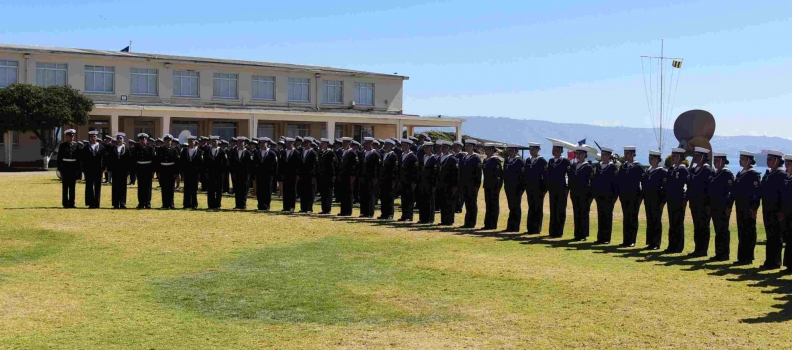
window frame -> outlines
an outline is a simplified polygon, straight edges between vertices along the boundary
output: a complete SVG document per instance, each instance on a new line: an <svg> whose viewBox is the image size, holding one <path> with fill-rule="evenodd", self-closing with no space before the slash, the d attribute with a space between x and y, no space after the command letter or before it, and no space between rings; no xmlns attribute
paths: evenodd
<svg viewBox="0 0 792 350"><path fill-rule="evenodd" d="M174 84L173 85L173 97L184 98L200 98L200 72L192 70L174 70L173 73ZM181 80L186 79L190 81L195 78L197 87L195 95L185 95L180 93L184 90ZM176 93L176 82L177 76L180 81L179 85L180 89L179 94ZM186 75L181 73L189 73Z"/></svg>
<svg viewBox="0 0 792 350"><path fill-rule="evenodd" d="M257 101L276 101L276 94L275 90L276 86L276 76L261 76L255 75L257 76L252 76L251 81L251 85L252 89L251 94L251 99ZM271 84L272 86L271 92L273 97L269 98L256 97L257 88L258 84ZM271 78L271 81L267 80Z"/></svg>
<svg viewBox="0 0 792 350"><path fill-rule="evenodd" d="M294 137L298 136L303 137L310 135L310 125L307 123L290 123L286 125L286 137ZM290 126L295 126L293 134L291 129L290 131Z"/></svg>
<svg viewBox="0 0 792 350"><path fill-rule="evenodd" d="M5 60L0 60L0 70L6 70L6 82L0 81L0 89L8 86L19 82L19 61ZM14 81L12 82L8 79L9 75L7 71L14 70L15 74L14 75ZM10 65L11 63L16 65Z"/></svg>
<svg viewBox="0 0 792 350"><path fill-rule="evenodd" d="M213 75L213 98L217 99L230 100L239 100L239 74L231 73L226 73L214 72ZM229 82L229 93L231 90L231 86L230 82L233 81L234 85L234 96L226 96L218 95L218 91L217 86L218 81L223 82ZM222 85L220 90L222 91Z"/></svg>
<svg viewBox="0 0 792 350"><path fill-rule="evenodd" d="M290 77L288 80L288 102L295 103L311 103L311 87L310 89L311 82L311 78L297 78ZM302 99L298 100L293 98L294 94L293 95L294 88L292 87L300 86L301 88L300 94L303 95L302 86L306 86L307 88L305 92L306 97L303 101Z"/></svg>
<svg viewBox="0 0 792 350"><path fill-rule="evenodd" d="M323 80L322 93L322 103L327 104L338 105L343 104L344 99L343 92L343 80ZM333 101L329 100L331 88L338 91L338 101ZM335 94L332 95L335 97Z"/></svg>
<svg viewBox="0 0 792 350"><path fill-rule="evenodd" d="M115 67L109 66L105 66L85 65L84 70L84 92L92 94L106 94L108 95L115 94ZM102 77L101 82L105 86L105 90L96 90L97 74ZM110 73L111 80L111 84L110 91L107 91L106 80L106 75ZM89 72L92 73L93 77L92 86L93 90L88 89L89 84L88 83ZM97 68L101 68L101 70L94 70ZM89 70L89 67L93 69ZM109 71L106 69L110 69Z"/></svg>
<svg viewBox="0 0 792 350"><path fill-rule="evenodd" d="M17 131L12 131L12 139L11 146L19 146L19 132ZM5 146L5 136L7 132L8 131L2 131L4 132L0 132L0 136L2 136L2 139L0 139L0 146Z"/></svg>
<svg viewBox="0 0 792 350"><path fill-rule="evenodd" d="M375 91L375 84L366 82L355 82L354 91L356 92L354 97L356 105L367 106L376 106ZM371 104L363 103L360 98L362 89L364 88L364 85L370 86L371 94ZM365 89L368 90L367 86Z"/></svg>
<svg viewBox="0 0 792 350"><path fill-rule="evenodd" d="M158 87L159 82L158 69L148 68L140 68L130 67L130 94L140 96L158 96L159 86ZM154 75L154 93L146 93L134 92L135 83L133 77L135 75L139 76L143 76L147 78L146 85L148 88L148 78ZM150 72L144 73L136 72L138 73L133 73L132 70L141 70L152 71L155 73L151 74Z"/></svg>
<svg viewBox="0 0 792 350"><path fill-rule="evenodd" d="M35 80L35 84L42 87L57 86L57 72L61 71L64 72L64 81L62 86L68 86L69 84L68 78L69 78L68 70L69 70L68 64L64 63L38 62L36 62ZM47 85L45 81L43 85L38 84L40 72L46 72L48 71L54 71L56 75L55 77L56 81L55 84ZM46 65L52 65L55 67L46 67ZM62 66L65 68L60 68L57 66ZM43 80L47 80L45 75ZM44 66L43 68L39 65Z"/></svg>

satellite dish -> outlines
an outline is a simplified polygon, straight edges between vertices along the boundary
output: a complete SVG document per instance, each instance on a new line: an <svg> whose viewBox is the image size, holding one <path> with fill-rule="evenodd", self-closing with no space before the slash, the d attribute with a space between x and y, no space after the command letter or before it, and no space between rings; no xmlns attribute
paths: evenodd
<svg viewBox="0 0 792 350"><path fill-rule="evenodd" d="M187 143L187 141L188 137L192 136L190 131L188 130L183 130L178 136L179 142L180 144Z"/></svg>
<svg viewBox="0 0 792 350"><path fill-rule="evenodd" d="M682 142L686 141L691 142L694 138L703 137L708 141L711 140L714 135L716 123L712 114L703 110L690 110L679 115L674 124L674 134L678 141Z"/></svg>

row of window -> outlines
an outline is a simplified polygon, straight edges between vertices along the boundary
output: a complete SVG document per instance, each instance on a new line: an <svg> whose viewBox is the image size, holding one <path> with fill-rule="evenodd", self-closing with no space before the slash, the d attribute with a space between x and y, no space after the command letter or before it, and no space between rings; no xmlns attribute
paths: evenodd
<svg viewBox="0 0 792 350"><path fill-rule="evenodd" d="M114 67L94 66L85 66L85 92L114 94ZM154 96L158 95L158 71L153 69L130 68L130 94L135 95L145 95ZM36 63L36 85L42 86L67 85L68 68L66 64L44 63ZM195 98L199 98L199 73L194 71L173 71L173 96ZM213 90L213 97L224 99L238 99L238 74L214 73ZM252 96L253 100L275 101L275 76L252 76ZM288 78L288 102L310 102L310 78ZM331 104L343 104L343 80L324 80L322 88L322 103ZM357 105L374 106L374 83L354 82L354 100ZM0 61L0 88L17 82L18 72L18 61Z"/></svg>
<svg viewBox="0 0 792 350"><path fill-rule="evenodd" d="M237 122L216 121L212 123L212 135L216 135L223 139L228 140L237 135ZM180 137L182 133L186 131L191 135L199 135L199 123L196 121L173 121L171 127L171 134L176 137ZM309 135L309 124L286 124L286 136L291 137L301 136L302 137ZM144 133L154 135L154 122L149 120L137 120L134 122L135 134ZM258 125L256 136L260 138L267 137L271 139L275 139L275 125L270 123L262 123ZM355 125L355 136L360 139L373 136L373 126L367 125ZM336 124L333 139L341 138L342 132L342 126ZM322 139L327 137L327 132L326 125L322 125L321 134Z"/></svg>

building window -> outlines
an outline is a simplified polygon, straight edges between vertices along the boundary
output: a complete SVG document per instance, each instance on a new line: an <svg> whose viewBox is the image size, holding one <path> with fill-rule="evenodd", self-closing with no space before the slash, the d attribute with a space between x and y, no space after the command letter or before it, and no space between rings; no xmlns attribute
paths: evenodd
<svg viewBox="0 0 792 350"><path fill-rule="evenodd" d="M257 131L257 137L260 138L267 137L271 139L272 140L274 140L275 136L274 131L274 124L268 124L264 123L266 124L258 124Z"/></svg>
<svg viewBox="0 0 792 350"><path fill-rule="evenodd" d="M310 97L309 93L310 89L310 78L288 78L288 102L310 102Z"/></svg>
<svg viewBox="0 0 792 350"><path fill-rule="evenodd" d="M238 97L237 92L238 75L236 74L214 73L214 92L213 96L217 98L230 99L235 99Z"/></svg>
<svg viewBox="0 0 792 350"><path fill-rule="evenodd" d="M14 61L6 61L0 60L0 88L6 87L12 84L17 83L18 75L18 62Z"/></svg>
<svg viewBox="0 0 792 350"><path fill-rule="evenodd" d="M158 71L155 69L145 69L131 68L131 94L136 95L148 95L157 96L157 77Z"/></svg>
<svg viewBox="0 0 792 350"><path fill-rule="evenodd" d="M229 140L237 135L237 122L213 122L212 129L212 135L218 136L224 140Z"/></svg>
<svg viewBox="0 0 792 350"><path fill-rule="evenodd" d="M188 136L197 136L198 134L199 125L197 121L172 121L171 134L175 137L180 139L180 141L186 142ZM184 135L181 134L184 133Z"/></svg>
<svg viewBox="0 0 792 350"><path fill-rule="evenodd" d="M335 141L334 140L342 137L342 125L335 125L334 135L333 136L331 140L331 141ZM327 126L326 124L322 124L321 134L321 138L328 138L327 133Z"/></svg>
<svg viewBox="0 0 792 350"><path fill-rule="evenodd" d="M252 98L257 100L275 101L275 76L253 76L252 80L253 94Z"/></svg>
<svg viewBox="0 0 792 350"><path fill-rule="evenodd" d="M44 87L53 86L67 86L67 64L43 63L36 63L36 85Z"/></svg>
<svg viewBox="0 0 792 350"><path fill-rule="evenodd" d="M358 141L359 142L363 142L363 138L368 137L373 137L374 135L373 126L369 125L355 125L354 128L354 139Z"/></svg>
<svg viewBox="0 0 792 350"><path fill-rule="evenodd" d="M18 145L19 143L19 133L13 130L12 135L12 145ZM4 146L5 144L5 139L6 133L7 132L4 131L0 132L0 146Z"/></svg>
<svg viewBox="0 0 792 350"><path fill-rule="evenodd" d="M287 137L291 137L302 136L300 137L308 136L309 128L308 124L288 124L287 127Z"/></svg>
<svg viewBox="0 0 792 350"><path fill-rule="evenodd" d="M173 95L179 97L199 97L199 73L194 71L173 71L173 80L174 90Z"/></svg>
<svg viewBox="0 0 792 350"><path fill-rule="evenodd" d="M134 120L134 136L129 139L137 139L137 135L141 133L145 133L151 137L155 136L154 135L154 122L151 120Z"/></svg>
<svg viewBox="0 0 792 350"><path fill-rule="evenodd" d="M90 66L85 66L85 91L92 93L114 93L114 67Z"/></svg>
<svg viewBox="0 0 792 350"><path fill-rule="evenodd" d="M328 104L343 104L343 81L331 80L325 80L323 85L322 98L323 98L322 102Z"/></svg>
<svg viewBox="0 0 792 350"><path fill-rule="evenodd" d="M355 101L357 105L374 106L374 83L365 83L355 82Z"/></svg>

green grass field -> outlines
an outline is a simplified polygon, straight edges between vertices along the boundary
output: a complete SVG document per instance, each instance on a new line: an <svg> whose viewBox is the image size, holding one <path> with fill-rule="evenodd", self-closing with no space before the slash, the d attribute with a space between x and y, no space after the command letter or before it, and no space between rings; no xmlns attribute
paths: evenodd
<svg viewBox="0 0 792 350"><path fill-rule="evenodd" d="M757 269L764 259L764 244L758 244L754 266L740 266L628 248L594 246L590 242L571 243L571 216L567 222L567 233L562 240L499 233L328 217L224 210L220 212L197 211L60 209L60 184L52 174L0 174L0 348L55 349L105 349L392 348L521 348L741 349L790 348L792 340L792 276ZM621 209L616 205L614 245L621 243ZM110 207L110 187L103 187L102 206ZM732 225L732 260L736 258L736 225ZM77 205L83 207L83 185L77 184ZM692 230L688 214L687 241L692 252ZM137 205L134 188L130 189L128 206ZM503 198L500 228L505 227L506 204ZM225 197L223 208L233 207L233 198ZM155 190L152 205L160 206L159 192ZM592 213L592 235L596 233L595 206ZM206 195L199 195L200 206L206 208ZM643 225L637 242L643 247ZM483 199L478 223L483 224ZM759 242L765 241L761 224Z"/></svg>

